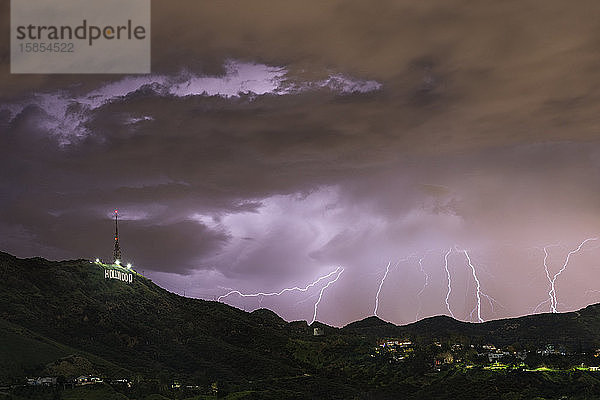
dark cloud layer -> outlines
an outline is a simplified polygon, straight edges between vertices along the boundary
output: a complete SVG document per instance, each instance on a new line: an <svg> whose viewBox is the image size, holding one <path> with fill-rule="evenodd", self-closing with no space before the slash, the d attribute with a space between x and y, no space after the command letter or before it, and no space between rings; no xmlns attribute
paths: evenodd
<svg viewBox="0 0 600 400"><path fill-rule="evenodd" d="M421 254L393 268L382 313L397 323L446 311L443 253L455 246L472 250L485 287L502 305L485 310L486 319L529 313L548 293L540 247L556 243L553 267L585 238L600 233L598 216L600 151L598 139L600 6L594 1L579 2L577 7L558 1L492 2L440 1L421 3L404 1L202 2L190 1L152 3L152 76L133 77L97 75L9 75L9 40L0 42L0 247L22 256L109 258L112 244L111 211L117 207L122 213L123 252L167 287L206 297L223 293L219 286L253 290L277 290L287 283L304 284L342 264L346 269L319 318L337 325L373 313L374 296L387 262L413 254ZM600 274L590 257L596 250L592 245L562 282L563 310L593 302L593 286L581 276ZM455 249L450 259L457 286L452 299L458 319L472 319L473 284L462 254ZM313 302L294 297L270 304L287 318L310 318ZM417 259L432 278L426 301L416 298L424 282ZM0 26L8 38L8 2L1 3ZM251 308L258 304L231 299L232 303Z"/></svg>

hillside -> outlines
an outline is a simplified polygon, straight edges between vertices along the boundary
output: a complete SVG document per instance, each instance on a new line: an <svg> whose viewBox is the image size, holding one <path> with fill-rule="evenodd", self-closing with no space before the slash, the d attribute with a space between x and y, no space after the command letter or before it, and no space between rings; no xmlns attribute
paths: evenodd
<svg viewBox="0 0 600 400"><path fill-rule="evenodd" d="M31 330L64 344L115 360L134 371L181 371L191 374L203 369L207 375L213 374L239 379L263 376L265 365L284 376L300 373L298 367L285 361L285 346L288 339L287 324L272 312L247 313L220 303L184 298L160 288L148 279L137 277L131 285L115 280L104 279L103 270L86 261L52 262L37 258L20 260L3 253L0 257L0 269L3 275L3 285L0 294L0 317L9 322Z"/></svg>
<svg viewBox="0 0 600 400"><path fill-rule="evenodd" d="M174 381L207 389L217 381L220 393L251 398L394 398L401 392L407 398L459 398L465 391L480 398L496 398L493 393L546 393L543 398L551 398L567 384L575 394L582 390L600 394L600 376L582 372L537 376L491 373L480 369L468 370L458 364L447 367L447 371L432 374L433 361L452 346L458 345L465 351L454 355L472 363L483 362L476 349L487 343L531 351L527 361L533 366L549 362L535 357L535 350L549 343L563 346L578 354L600 347L600 306L594 305L574 313L537 315L477 324L461 322L441 315L404 326L397 326L374 317L351 323L340 329L323 325L325 336L315 338L305 321L286 322L271 311L262 309L249 313L221 303L181 297L162 289L146 278L137 275L131 284L104 277L104 268L85 260L54 262L38 258L20 259L0 252L0 382L18 383L26 376L49 374L65 376L91 372L110 379L126 378L138 383L135 389L115 394L116 398L144 398L151 393L159 393L168 398L185 398L184 393L169 389ZM413 342L412 352L404 361L374 352L380 338L406 338ZM558 360L564 364L581 362L573 357Z"/></svg>
<svg viewBox="0 0 600 400"><path fill-rule="evenodd" d="M523 347L529 346L534 347L549 343L560 343L571 350L600 348L600 304L595 304L575 312L552 314L539 314L507 319L494 320L482 323L474 323L462 322L446 316L437 316L428 318L403 326L397 326L374 317L349 324L343 328L344 333L365 334L381 337L386 336L404 336L426 341L436 339L440 340L453 338L468 337L472 343L492 343L502 346L518 343Z"/></svg>

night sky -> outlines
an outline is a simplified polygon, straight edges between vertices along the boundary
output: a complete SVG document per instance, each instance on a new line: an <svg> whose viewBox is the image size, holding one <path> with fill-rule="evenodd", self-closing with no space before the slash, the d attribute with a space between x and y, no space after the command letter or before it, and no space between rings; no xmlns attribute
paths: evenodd
<svg viewBox="0 0 600 400"><path fill-rule="evenodd" d="M476 276L479 280L481 320L552 311L551 280L583 241L600 235L600 3L552 1L475 2L454 0L414 1L289 1L215 2L190 0L152 3L152 75L10 75L9 70L9 1L2 1L0 56L0 249L22 257L40 256L52 259L112 259L114 208L120 212L120 242L124 258L164 288L191 297L213 299L230 292L277 292L288 286L304 287L321 276L344 269L338 280L322 292L317 320L338 326L373 314L379 287L378 317L399 324L450 312L459 320L478 322ZM556 311L572 310L600 301L600 240L587 240L555 279ZM247 298L233 294L222 300L242 309L270 308L288 320L313 320L314 304L329 277L304 291ZM453 283L448 296L448 273Z"/></svg>

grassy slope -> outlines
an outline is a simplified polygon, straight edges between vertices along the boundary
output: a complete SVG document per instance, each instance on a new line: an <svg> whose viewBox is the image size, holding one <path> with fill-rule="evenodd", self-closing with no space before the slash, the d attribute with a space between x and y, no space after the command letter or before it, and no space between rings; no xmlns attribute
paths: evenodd
<svg viewBox="0 0 600 400"><path fill-rule="evenodd" d="M72 355L78 355L84 357L103 370L111 370L118 374L128 375L129 372L99 357L62 344L27 329L0 319L0 382L10 382L12 378L20 376L33 376L40 372L46 365L59 359Z"/></svg>
<svg viewBox="0 0 600 400"><path fill-rule="evenodd" d="M117 280L105 280L102 268L86 261L52 262L37 258L21 260L3 253L0 256L0 277L5 282L0 291L0 317L72 347L87 351L131 369L146 373L163 373L176 372L214 379L218 377L241 380L259 377L265 374L295 375L301 372L296 364L286 357L286 347L288 340L287 323L268 312L250 314L223 304L184 298L168 292L144 278L138 278L131 286Z"/></svg>

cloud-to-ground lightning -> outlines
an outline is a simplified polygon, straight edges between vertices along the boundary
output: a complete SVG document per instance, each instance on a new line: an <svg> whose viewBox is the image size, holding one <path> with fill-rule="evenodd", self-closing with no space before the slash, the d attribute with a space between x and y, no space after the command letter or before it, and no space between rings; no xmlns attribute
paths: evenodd
<svg viewBox="0 0 600 400"><path fill-rule="evenodd" d="M476 272L476 270L467 251L463 249L463 252L466 258L476 284L476 295L477 303L474 309L472 310L471 315L477 310L477 314L478 322L485 322L481 316L481 297L485 297L488 300L493 312L493 303L495 302L502 306L501 304L497 302L494 298L488 295L481 290L481 284Z"/></svg>
<svg viewBox="0 0 600 400"><path fill-rule="evenodd" d="M290 291L296 291L305 292L323 280L327 279L334 275L344 268L338 266L335 270L326 275L320 277L316 280L310 283L303 288L299 287L284 288L278 292L265 293L261 292L255 293L242 293L237 290L232 290L225 294L218 297L216 301L220 301L225 298L233 294L237 294L241 297L250 297L273 296L279 296L283 294Z"/></svg>
<svg viewBox="0 0 600 400"><path fill-rule="evenodd" d="M316 320L318 308L319 303L320 304L323 294L323 293L327 288L338 280L344 271L344 269L338 267L337 272L339 269L339 272L335 278L327 283L324 287L321 288L318 299L314 305L314 309L313 318L310 324L312 325Z"/></svg>
<svg viewBox="0 0 600 400"><path fill-rule="evenodd" d="M315 280L304 287L300 287L296 286L283 289L278 292L273 292L267 293L263 292L253 293L243 293L237 290L232 290L225 294L218 297L217 302L233 294L237 294L241 297L258 297L260 302L263 297L274 296L279 296L285 293L294 291L305 292L316 285L320 282L329 278L335 275L335 278L327 282L327 284L320 289L319 295L314 307L313 318L311 324L316 320L318 306L322 299L323 293L325 290L339 279L344 269L340 266L333 271Z"/></svg>
<svg viewBox="0 0 600 400"><path fill-rule="evenodd" d="M476 295L477 303L476 308L478 321L480 322L484 322L484 321L481 316L481 287L480 282L477 276L475 268L472 263L469 255L467 251L463 250L469 266L471 268L473 277L476 283Z"/></svg>
<svg viewBox="0 0 600 400"><path fill-rule="evenodd" d="M540 303L534 310L534 313L542 305L550 302L550 311L553 313L557 313L558 299L557 301L556 282L557 278L565 271L569 263L571 256L581 251L584 245L589 242L598 240L598 237L591 237L593 238L588 238L581 242L578 247L573 250L569 251L561 268L552 276L550 275L549 268L547 263L549 255L547 250L549 246L543 247L544 255L543 263L547 279L548 279L550 286L547 299Z"/></svg>
<svg viewBox="0 0 600 400"><path fill-rule="evenodd" d="M374 311L374 315L377 316L377 312L379 304L379 298L381 291L383 285L386 279L390 269L391 263L392 262L388 262L385 273L384 274L379 284L379 286L376 294Z"/></svg>
<svg viewBox="0 0 600 400"><path fill-rule="evenodd" d="M454 318L454 315L450 307L449 303L449 299L451 291L451 277L448 266L448 257L451 253L452 252L452 248L450 248L446 253L444 256L444 266L447 276L447 289L448 289L446 294L445 301L447 309L451 316Z"/></svg>
<svg viewBox="0 0 600 400"><path fill-rule="evenodd" d="M425 290L428 285L429 281L429 275L424 269L422 262L423 262L423 258L421 257L418 261L419 268L421 273L423 273L425 279L422 287L418 293L417 296L419 306L418 307L415 318L415 321L417 321L422 307L421 295Z"/></svg>
<svg viewBox="0 0 600 400"><path fill-rule="evenodd" d="M538 309L543 305L549 302L551 303L550 308L551 310L554 309L554 299L552 295L552 288L553 284L552 279L550 275L549 269L547 264L547 260L549 256L547 248L550 246L543 247L544 255L543 263L544 267L546 276L549 282L550 286L549 298L545 300L540 303L534 308L533 313L537 312Z"/></svg>

